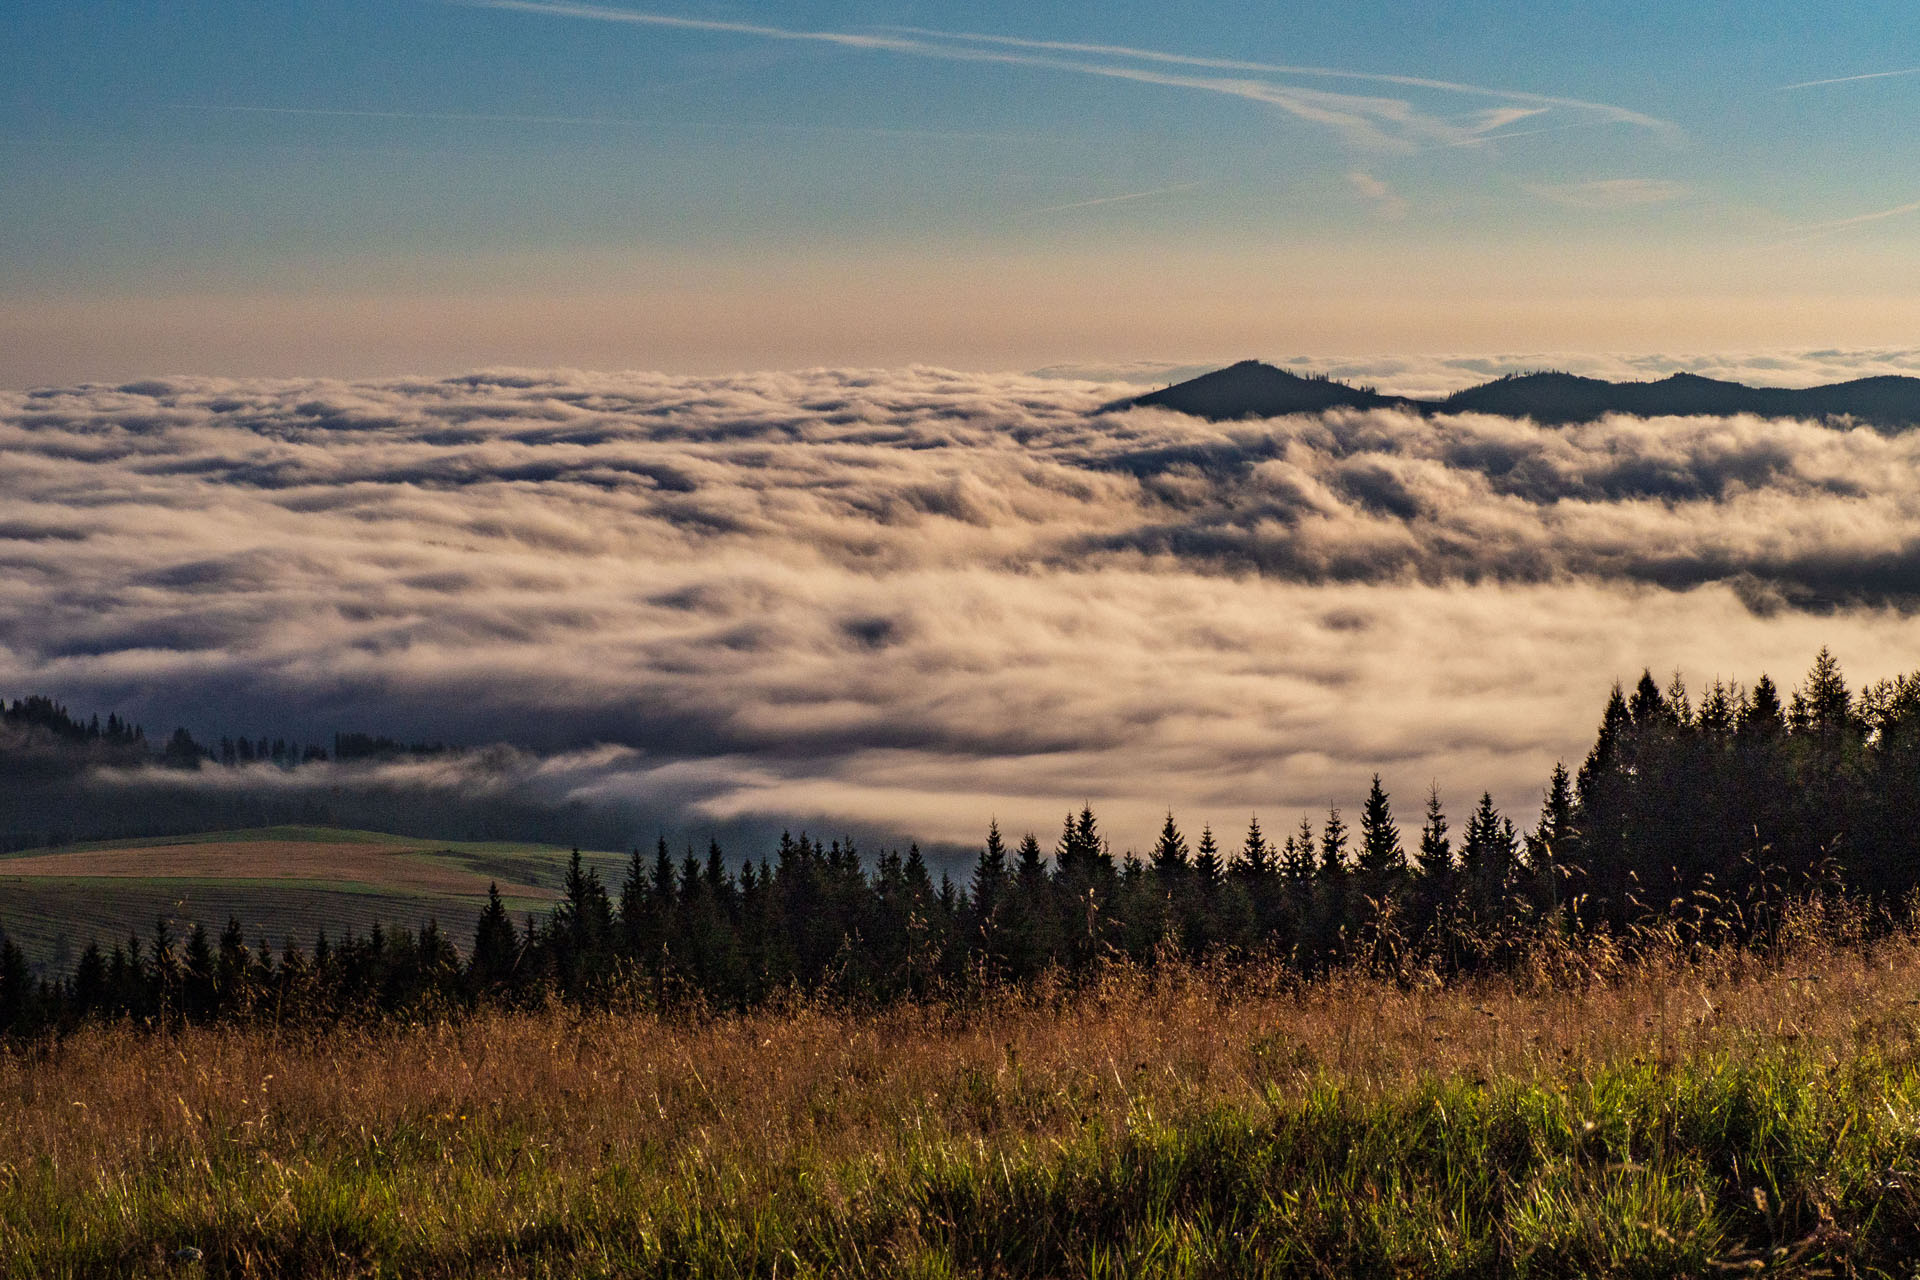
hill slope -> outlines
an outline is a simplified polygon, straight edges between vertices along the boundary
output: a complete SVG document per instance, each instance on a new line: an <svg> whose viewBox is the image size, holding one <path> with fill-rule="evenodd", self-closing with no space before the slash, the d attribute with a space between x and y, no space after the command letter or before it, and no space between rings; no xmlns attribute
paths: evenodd
<svg viewBox="0 0 1920 1280"><path fill-rule="evenodd" d="M556 897L570 851L547 845L427 841L372 832L312 827L277 827L35 850L0 857L0 929L20 943L33 961L61 969L91 939L108 946L135 931L146 940L160 918L178 933L198 922L217 934L230 916L240 919L250 943L263 935L277 948L289 940L310 949L317 930L366 932L373 924L416 928L433 918L464 947L492 882L497 882L510 909L545 912ZM586 858L612 886L623 876L624 855L597 853Z"/></svg>

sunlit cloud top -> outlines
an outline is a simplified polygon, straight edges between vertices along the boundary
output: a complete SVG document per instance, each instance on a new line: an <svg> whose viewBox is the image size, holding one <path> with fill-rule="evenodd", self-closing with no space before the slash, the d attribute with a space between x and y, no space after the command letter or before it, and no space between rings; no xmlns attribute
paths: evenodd
<svg viewBox="0 0 1920 1280"><path fill-rule="evenodd" d="M1144 845L1167 808L1222 826L1355 800L1376 769L1405 797L1437 780L1455 797L1485 790L1524 813L1554 759L1579 760L1612 680L1655 672L1790 681L1823 642L1861 679L1910 669L1920 589L1920 436L1753 418L1617 419L1558 429L1506 418L1370 412L1213 424L1154 409L1100 410L1135 384L921 369L711 377L507 370L443 379L155 380L1 395L0 693L38 692L208 738L236 729L313 742L338 729L561 753L540 795L632 807L633 838L730 822L797 822L965 843L995 814L1012 830L1046 827L1091 798L1118 839ZM1765 357L1753 369L1811 381L1916 366L1915 352L1804 352L1790 370ZM1468 372L1444 362L1380 371L1434 384Z"/></svg>

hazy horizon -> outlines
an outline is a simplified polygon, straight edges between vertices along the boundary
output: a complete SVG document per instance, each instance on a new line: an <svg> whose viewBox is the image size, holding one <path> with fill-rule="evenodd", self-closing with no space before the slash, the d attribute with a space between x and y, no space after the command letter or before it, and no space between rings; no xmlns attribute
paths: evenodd
<svg viewBox="0 0 1920 1280"><path fill-rule="evenodd" d="M180 375L370 377L505 365L718 372L915 364L997 369L1295 352L1706 351L1904 345L1920 325L1920 267L1905 249L1920 214L1910 116L1920 76L1894 54L1912 35L1906 7L1877 0L1815 24L1783 5L1542 10L1510 1L1290 10L1218 0L1174 13L1134 2L1081 11L989 6L960 22L904 4L622 6L543 0L349 0L325 13L201 0L150 10L14 5L0 74L16 91L0 102L0 386Z"/></svg>

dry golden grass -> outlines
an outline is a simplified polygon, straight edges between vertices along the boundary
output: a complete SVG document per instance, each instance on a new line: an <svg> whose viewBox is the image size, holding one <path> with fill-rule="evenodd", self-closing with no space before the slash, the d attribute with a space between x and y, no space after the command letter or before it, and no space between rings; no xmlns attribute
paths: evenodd
<svg viewBox="0 0 1920 1280"><path fill-rule="evenodd" d="M351 1139L424 1122L456 1143L462 1127L508 1120L542 1132L548 1163L592 1168L610 1151L865 1153L902 1127L966 1136L1061 1134L1097 1114L1119 1122L1135 1107L1169 1117L1220 1102L1258 1101L1332 1075L1357 1092L1396 1089L1427 1075L1556 1079L1626 1058L1677 1060L1704 1050L1799 1042L1841 1056L1867 1038L1914 1037L1920 988L1920 946L1903 939L1864 949L1831 949L1765 965L1732 951L1695 964L1651 962L1574 990L1505 979L1409 991L1355 974L1299 988L1272 972L1239 967L1154 974L1116 969L1088 988L964 1009L910 1007L856 1014L810 1004L702 1021L618 1013L490 1013L434 1025L280 1034L250 1029L196 1029L165 1037L89 1028L50 1050L0 1059L0 1158L13 1165L45 1157L75 1171L111 1168L162 1139L193 1144L244 1132L252 1145ZM993 1112L982 1113L971 1080L995 1081Z"/></svg>
<svg viewBox="0 0 1920 1280"><path fill-rule="evenodd" d="M1788 1049L1809 1061L1843 1064L1867 1052L1908 1063L1919 1057L1920 941L1902 935L1865 946L1807 940L1765 960L1731 950L1618 963L1602 953L1549 952L1517 975L1444 988L1347 975L1303 988L1260 966L1112 971L1083 988L1035 991L971 1007L906 1007L860 1014L811 1005L703 1020L562 1010L484 1014L434 1025L297 1032L212 1028L164 1036L104 1027L0 1060L0 1272L161 1269L173 1247L216 1240L230 1270L356 1275L389 1249L446 1273L523 1270L527 1238L558 1223L646 1222L649 1198L707 1194L712 1205L774 1205L808 1169L828 1200L853 1198L884 1170L948 1150L985 1163L1068 1147L1086 1137L1196 1121L1225 1107L1272 1115L1330 1084L1352 1099L1392 1098L1433 1079L1567 1086L1623 1066L1671 1067L1712 1055L1735 1061ZM385 1225L354 1227L358 1213Z"/></svg>

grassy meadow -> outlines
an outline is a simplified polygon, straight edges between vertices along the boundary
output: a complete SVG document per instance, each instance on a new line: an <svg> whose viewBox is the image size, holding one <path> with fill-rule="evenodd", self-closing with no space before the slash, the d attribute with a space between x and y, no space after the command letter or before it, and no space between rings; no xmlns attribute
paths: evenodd
<svg viewBox="0 0 1920 1280"><path fill-rule="evenodd" d="M365 932L375 923L416 928L434 918L464 945L494 880L512 910L544 912L552 908L570 851L556 846L515 843L433 841L347 829L285 826L174 837L72 845L0 856L0 930L20 944L30 958L63 971L87 941L123 942L130 930L148 936L159 918L180 934L197 921L216 934L231 916L243 922L250 942L263 935L277 948L289 941L311 949L317 930ZM618 875L626 855L596 854L588 860L605 875Z"/></svg>
<svg viewBox="0 0 1920 1280"><path fill-rule="evenodd" d="M1631 963L1600 946L1541 952L1510 976L1453 986L1351 973L1304 985L1260 966L1111 968L1088 983L861 1013L809 1003L722 1018L554 1008L400 1025L192 1029L169 1035L98 1026L0 1059L0 1274L23 1277L112 1275L481 1276L1140 1276L1909 1274L1920 1251L1920 937L1852 938L1847 920L1804 916L1773 955L1656 946Z"/></svg>

